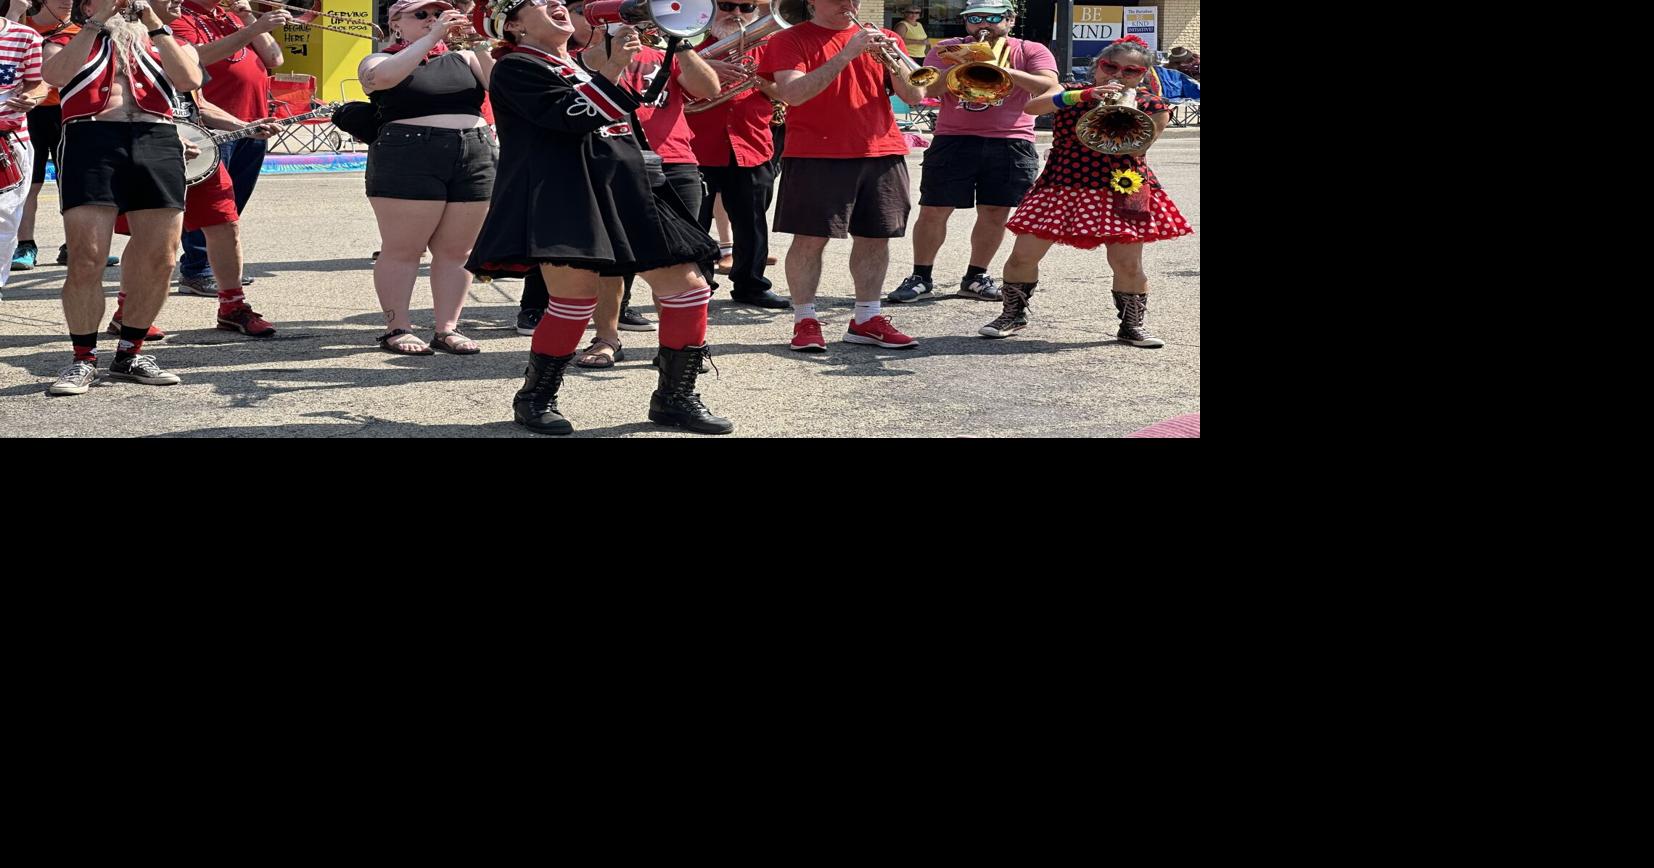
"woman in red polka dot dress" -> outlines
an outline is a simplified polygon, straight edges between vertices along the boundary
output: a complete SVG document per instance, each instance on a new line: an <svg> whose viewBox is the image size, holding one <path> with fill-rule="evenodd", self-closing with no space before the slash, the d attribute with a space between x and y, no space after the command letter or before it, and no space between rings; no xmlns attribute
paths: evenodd
<svg viewBox="0 0 1654 868"><path fill-rule="evenodd" d="M1076 123L1105 93L1126 92L1136 107L1153 118L1156 140L1169 122L1169 104L1142 86L1153 57L1144 40L1134 36L1113 42L1097 59L1096 80L1107 83L1082 91L1055 90L1032 99L1024 111L1036 115L1056 113L1053 146L1043 172L1006 226L1019 237L1004 268L1003 315L978 330L984 337L1003 338L1026 327L1029 301L1037 283L1039 262L1054 243L1089 250L1104 245L1113 276L1113 295L1121 325L1117 338L1136 347L1157 348L1164 344L1145 329L1148 283L1142 264L1142 244L1189 235L1193 231L1140 155L1106 156L1087 147L1074 136Z"/></svg>

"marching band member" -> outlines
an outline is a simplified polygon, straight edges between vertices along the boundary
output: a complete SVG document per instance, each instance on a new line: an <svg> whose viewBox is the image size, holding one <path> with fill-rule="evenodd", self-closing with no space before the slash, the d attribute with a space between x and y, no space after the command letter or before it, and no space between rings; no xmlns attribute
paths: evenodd
<svg viewBox="0 0 1654 868"><path fill-rule="evenodd" d="M1156 140L1169 120L1169 105L1141 85L1154 56L1140 37L1130 36L1114 42L1096 59L1095 80L1106 84L1080 91L1064 91L1059 85L1029 102L1024 110L1031 115L1056 114L1053 144L1046 167L1007 226L1018 238L1004 269L1003 315L978 330L984 337L1003 338L1026 327L1029 301L1038 280L1038 264L1054 243L1089 250L1103 245L1113 274L1113 298L1121 324L1117 338L1136 347L1159 348L1164 342L1146 330L1148 281L1142 266L1142 244L1179 237L1193 232L1141 155L1104 155L1084 145L1076 135L1076 125L1104 94L1125 93L1134 96L1131 104L1151 117Z"/></svg>
<svg viewBox="0 0 1654 868"><path fill-rule="evenodd" d="M558 410L559 387L601 292L616 292L624 275L638 274L651 286L660 314L660 371L648 415L656 423L712 434L730 433L735 425L710 413L694 389L704 355L709 289L698 264L715 259L716 247L661 178L653 181L632 123L639 100L619 84L642 45L634 28L623 25L613 37L609 55L593 74L577 63L567 47L574 30L567 10L559 0L478 0L476 29L488 37L506 41L489 87L501 141L499 178L487 219L469 262L473 272L498 278L540 269L551 294L549 309L536 328L524 383L514 398L514 420L538 434L569 434L574 427Z"/></svg>

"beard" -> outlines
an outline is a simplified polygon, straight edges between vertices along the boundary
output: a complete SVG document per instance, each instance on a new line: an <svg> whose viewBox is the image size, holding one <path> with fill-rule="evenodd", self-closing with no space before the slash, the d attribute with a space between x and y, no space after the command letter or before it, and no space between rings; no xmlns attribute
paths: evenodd
<svg viewBox="0 0 1654 868"><path fill-rule="evenodd" d="M734 34L740 32L741 28L738 20L730 20L726 21L720 17L716 19L710 30L715 39L722 39Z"/></svg>
<svg viewBox="0 0 1654 868"><path fill-rule="evenodd" d="M128 20L123 16L117 15L109 18L104 25L114 46L120 70L131 79L132 58L148 49L149 43L147 28L141 20Z"/></svg>

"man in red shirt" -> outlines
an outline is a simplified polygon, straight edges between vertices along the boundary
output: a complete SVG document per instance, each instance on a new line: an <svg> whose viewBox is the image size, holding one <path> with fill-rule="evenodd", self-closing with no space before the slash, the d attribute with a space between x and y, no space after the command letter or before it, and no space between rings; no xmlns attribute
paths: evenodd
<svg viewBox="0 0 1654 868"><path fill-rule="evenodd" d="M169 26L179 40L194 44L207 73L207 82L202 91L203 98L247 124L269 120L269 70L282 66L284 57L277 41L268 34L289 22L291 15L281 8L257 17L247 0L236 0L233 16L211 0L184 0L179 15ZM218 273L210 266L207 238L198 230L184 234L178 289L184 293L219 298L221 306L242 296L243 275ZM237 214L244 214L268 148L264 139L248 138L220 145L220 155L233 183ZM229 251L220 251L219 260L230 260Z"/></svg>
<svg viewBox="0 0 1654 868"><path fill-rule="evenodd" d="M901 39L888 30L858 27L855 16L861 0L818 0L810 7L811 19L776 34L768 44L756 72L775 83L776 97L790 106L774 231L794 233L785 265L794 311L793 351L824 352L826 348L814 307L825 247L831 238L853 237L850 265L856 295L855 320L848 327L844 341L893 348L916 347L915 341L895 328L880 312L881 286L888 270L888 239L904 235L911 206L905 140L897 126L888 96L892 89L910 105L919 102L923 89L912 86L905 75L890 76L879 55L887 51L900 54Z"/></svg>
<svg viewBox="0 0 1654 868"><path fill-rule="evenodd" d="M768 255L767 213L773 196L774 171L770 164L773 151L771 128L773 83L756 77L756 85L721 105L688 116L694 152L707 186L698 217L703 228L710 230L716 196L723 194L735 242L735 257L730 273L733 300L763 308L789 309L791 304L771 291L772 283L764 276ZM719 2L704 46L738 33L741 24L752 25L759 16L756 3ZM725 87L747 77L740 67L716 57L707 61ZM766 48L760 46L746 52L756 62Z"/></svg>

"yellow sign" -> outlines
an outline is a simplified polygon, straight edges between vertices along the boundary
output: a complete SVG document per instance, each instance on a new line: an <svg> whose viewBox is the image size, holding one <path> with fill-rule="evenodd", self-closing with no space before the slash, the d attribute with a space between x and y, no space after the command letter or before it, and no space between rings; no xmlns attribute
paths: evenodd
<svg viewBox="0 0 1654 868"><path fill-rule="evenodd" d="M1114 40L1121 37L1125 6L1075 6L1074 11L1074 22L1072 28L1072 38L1077 43L1088 43Z"/></svg>
<svg viewBox="0 0 1654 868"><path fill-rule="evenodd" d="M356 70L359 64L374 48L374 40L295 23L285 26L281 41L286 63L276 72L314 75L317 84L315 98L323 102L365 100L365 95L356 79ZM298 13L297 18L315 17L317 23L370 37L374 11L372 0L327 0L325 5L328 15L317 17L312 13Z"/></svg>
<svg viewBox="0 0 1654 868"><path fill-rule="evenodd" d="M1124 6L1074 6L1074 25L1104 23L1119 24L1124 16Z"/></svg>

